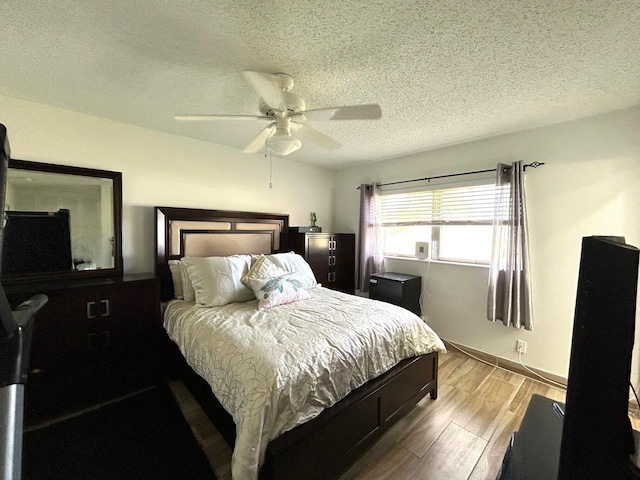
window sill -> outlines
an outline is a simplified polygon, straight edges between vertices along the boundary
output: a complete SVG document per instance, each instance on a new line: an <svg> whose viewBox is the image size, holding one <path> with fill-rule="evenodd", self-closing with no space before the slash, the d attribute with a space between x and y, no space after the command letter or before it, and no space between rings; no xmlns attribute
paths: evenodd
<svg viewBox="0 0 640 480"><path fill-rule="evenodd" d="M428 264L429 263L449 265L471 267L490 269L488 264L457 262L442 260L420 259L413 257L395 256L385 255L384 259L398 260Z"/></svg>

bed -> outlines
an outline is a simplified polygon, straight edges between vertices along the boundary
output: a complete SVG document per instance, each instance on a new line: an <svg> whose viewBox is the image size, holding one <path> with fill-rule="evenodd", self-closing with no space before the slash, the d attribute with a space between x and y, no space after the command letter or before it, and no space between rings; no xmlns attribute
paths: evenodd
<svg viewBox="0 0 640 480"><path fill-rule="evenodd" d="M445 351L441 340L418 318L397 306L336 292L317 285L308 264L287 249L288 215L163 207L156 207L156 272L162 281L163 319L170 355L188 388L234 450L231 468L235 479L335 478L424 396L437 399L437 351Z"/></svg>

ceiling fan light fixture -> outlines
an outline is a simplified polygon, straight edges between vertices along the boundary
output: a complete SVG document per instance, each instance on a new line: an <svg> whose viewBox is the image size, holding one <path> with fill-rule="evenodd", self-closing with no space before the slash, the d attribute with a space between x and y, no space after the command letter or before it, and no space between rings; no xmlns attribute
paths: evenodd
<svg viewBox="0 0 640 480"><path fill-rule="evenodd" d="M288 155L300 149L303 143L299 139L295 138L289 133L277 132L266 140L266 147L275 153L284 156Z"/></svg>

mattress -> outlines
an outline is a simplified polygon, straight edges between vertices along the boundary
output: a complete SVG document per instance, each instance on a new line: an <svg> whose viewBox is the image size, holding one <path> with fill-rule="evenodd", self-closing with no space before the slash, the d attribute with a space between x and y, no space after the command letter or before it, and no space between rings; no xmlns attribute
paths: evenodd
<svg viewBox="0 0 640 480"><path fill-rule="evenodd" d="M269 442L281 434L313 418L355 389L394 366L403 359L436 351L446 351L442 341L418 316L398 306L338 292L318 286L308 290L311 298L259 311L255 300L216 307L201 307L192 302L173 300L165 307L164 326L169 336L177 345L190 366L208 382L218 400L235 420L237 437L232 460L232 475L235 480L255 480Z"/></svg>

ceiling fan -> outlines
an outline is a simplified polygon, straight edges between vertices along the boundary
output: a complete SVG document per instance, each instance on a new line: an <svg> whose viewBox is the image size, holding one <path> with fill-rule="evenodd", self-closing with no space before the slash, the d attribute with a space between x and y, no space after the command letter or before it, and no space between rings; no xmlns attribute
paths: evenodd
<svg viewBox="0 0 640 480"><path fill-rule="evenodd" d="M260 96L259 110L261 115L176 115L175 120L186 121L244 120L269 122L264 128L242 151L249 153L259 152L264 147L282 156L288 155L300 149L302 145L300 138L310 141L328 150L334 150L340 147L340 143L308 125L306 121L363 120L376 120L381 118L382 114L380 106L376 104L368 104L305 110L305 103L302 97L290 91L294 84L294 79L289 75L282 73L269 74L253 71L243 71L243 76Z"/></svg>

